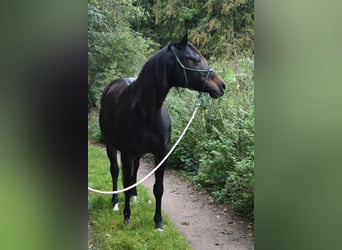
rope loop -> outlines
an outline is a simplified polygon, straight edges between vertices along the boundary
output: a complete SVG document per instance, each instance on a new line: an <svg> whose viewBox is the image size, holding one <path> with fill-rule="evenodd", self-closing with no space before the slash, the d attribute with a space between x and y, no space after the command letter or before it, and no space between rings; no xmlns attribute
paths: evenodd
<svg viewBox="0 0 342 250"><path fill-rule="evenodd" d="M153 170L143 178L134 184L130 186L120 190L112 191L103 191L88 187L88 191L89 191L101 194L116 194L124 192L129 190L135 187L143 182L148 178L156 171L160 168L160 166L164 163L174 150L177 146L184 136L189 127L193 120L200 106L200 94L198 98L198 102L195 106L190 119L179 138L178 139L170 150L165 156Z"/></svg>

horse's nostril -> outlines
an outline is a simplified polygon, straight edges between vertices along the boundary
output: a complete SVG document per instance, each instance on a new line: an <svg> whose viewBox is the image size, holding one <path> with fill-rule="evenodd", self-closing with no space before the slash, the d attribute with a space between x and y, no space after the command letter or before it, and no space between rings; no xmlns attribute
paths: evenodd
<svg viewBox="0 0 342 250"><path fill-rule="evenodd" d="M221 89L224 91L226 89L226 85L224 83L221 85Z"/></svg>

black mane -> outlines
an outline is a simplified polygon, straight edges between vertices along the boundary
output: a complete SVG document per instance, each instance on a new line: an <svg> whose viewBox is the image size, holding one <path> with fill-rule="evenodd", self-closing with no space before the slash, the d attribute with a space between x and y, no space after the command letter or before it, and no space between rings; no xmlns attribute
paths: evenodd
<svg viewBox="0 0 342 250"><path fill-rule="evenodd" d="M170 56L173 54L170 54L167 46L157 52L149 58L147 62L143 65L142 69L138 76L137 80L130 85L127 91L132 91L136 98L139 109L145 118L148 118L149 115L154 115L155 111L160 109L166 97L171 86L168 80L170 72Z"/></svg>

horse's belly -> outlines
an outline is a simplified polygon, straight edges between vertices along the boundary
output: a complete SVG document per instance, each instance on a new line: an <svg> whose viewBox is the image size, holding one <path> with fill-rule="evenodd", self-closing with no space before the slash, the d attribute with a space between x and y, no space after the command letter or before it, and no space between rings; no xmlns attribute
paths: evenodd
<svg viewBox="0 0 342 250"><path fill-rule="evenodd" d="M168 141L169 135L162 135L158 136L151 134L147 132L141 133L136 133L132 132L125 135L127 136L121 136L124 134L119 132L113 134L111 138L111 144L117 149L122 152L126 152L132 155L142 155L146 153L155 153L166 146L168 146Z"/></svg>

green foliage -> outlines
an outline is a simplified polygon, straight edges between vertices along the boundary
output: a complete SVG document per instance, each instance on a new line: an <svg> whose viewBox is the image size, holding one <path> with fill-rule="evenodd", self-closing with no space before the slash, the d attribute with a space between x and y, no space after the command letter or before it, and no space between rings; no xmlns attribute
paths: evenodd
<svg viewBox="0 0 342 250"><path fill-rule="evenodd" d="M254 68L253 59L231 62L229 69L226 62L213 64L214 68L221 73L228 85L228 89L223 97L214 101L206 96L202 96L202 102L201 111L194 120L187 134L171 156L169 164L175 168L182 169L198 184L210 191L219 199L226 202L230 201L236 210L251 218L253 217L254 200L254 99L253 95L254 87L253 74ZM172 127L172 142L178 138L189 118L192 108L188 103L196 103L196 94L186 90L181 90L182 99L178 97L175 91L171 91L166 102L173 122Z"/></svg>
<svg viewBox="0 0 342 250"><path fill-rule="evenodd" d="M225 195L228 199L232 201L233 205L237 211L246 215L251 218L255 217L254 216L254 160L247 158L235 163L234 168L227 173L227 178L225 183L224 190L220 195Z"/></svg>
<svg viewBox="0 0 342 250"><path fill-rule="evenodd" d="M128 0L112 1L114 0L93 0L88 2L88 102L90 107L96 107L100 96L105 85L116 78L136 76L150 51L149 46L155 44L149 39L144 39L142 35L131 28L131 24L135 19L135 17L143 15L142 9L132 5L132 1Z"/></svg>
<svg viewBox="0 0 342 250"><path fill-rule="evenodd" d="M190 39L201 52L209 58L213 57L221 59L232 59L238 57L248 57L253 54L254 42L254 0L213 0L206 1L184 0L176 0L172 1L164 0L158 0L156 1L137 1L148 14L146 18L142 19L136 27L141 32L147 35L160 44L165 44L169 41L181 38L186 29L190 29Z"/></svg>
<svg viewBox="0 0 342 250"><path fill-rule="evenodd" d="M102 137L99 125L99 120L98 122L99 116L99 109L95 108L92 108L88 114L88 140L90 140L96 142L100 142Z"/></svg>

